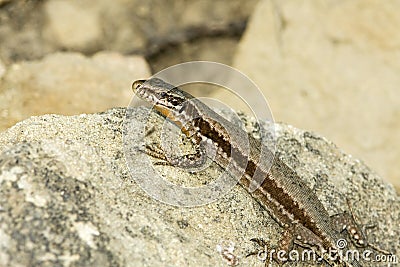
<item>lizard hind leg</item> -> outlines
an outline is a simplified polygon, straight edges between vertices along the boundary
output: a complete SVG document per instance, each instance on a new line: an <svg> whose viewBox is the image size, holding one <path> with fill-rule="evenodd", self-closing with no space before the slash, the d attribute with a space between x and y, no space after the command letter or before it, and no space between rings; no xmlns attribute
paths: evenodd
<svg viewBox="0 0 400 267"><path fill-rule="evenodd" d="M298 252L300 255L299 261L306 261L317 262L326 261L330 262L326 258L324 254L327 252L324 247L323 242L320 237L319 237L314 233L310 230L301 224L295 224L294 228L293 243L302 248L301 254Z"/></svg>
<svg viewBox="0 0 400 267"><path fill-rule="evenodd" d="M331 220L336 227L337 232L343 232L343 231L347 232L348 236L349 236L351 241L356 247L360 248L364 248L369 247L373 249L378 252L389 255L391 253L376 246L368 242L367 233L366 235L367 229L371 229L377 226L374 224L361 224L354 214L352 207L348 199L347 202L350 212L351 213L345 212L341 213L331 216Z"/></svg>
<svg viewBox="0 0 400 267"><path fill-rule="evenodd" d="M273 261L281 265L286 262L298 262L303 261L316 262L327 261L322 254L324 251L321 239L307 228L300 224L293 224L286 228L278 244L277 249L270 249L270 245L262 239L254 238L250 240L264 249L261 251L253 252L246 256L263 254L264 256L263 260L266 260L266 266ZM299 247L299 249L294 249L295 245Z"/></svg>
<svg viewBox="0 0 400 267"><path fill-rule="evenodd" d="M352 215L346 212L342 213L331 216L332 221L335 226L336 230L341 233L346 232L348 235L351 241L356 247L363 248L367 247L368 244L366 236L364 230L364 228L360 226Z"/></svg>

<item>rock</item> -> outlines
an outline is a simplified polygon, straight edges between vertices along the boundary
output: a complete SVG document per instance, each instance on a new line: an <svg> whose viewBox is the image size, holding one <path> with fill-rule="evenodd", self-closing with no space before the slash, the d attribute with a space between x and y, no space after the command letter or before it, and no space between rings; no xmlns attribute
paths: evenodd
<svg viewBox="0 0 400 267"><path fill-rule="evenodd" d="M214 1L210 0L196 1L159 1L155 2L136 0L129 1L123 0L114 1L104 0L97 0L95 4L90 0L50 0L48 1L31 1L22 3L21 1L10 1L0 9L1 22L0 27L0 57L8 64L23 60L33 60L41 58L50 53L66 49L90 54L103 50L117 51L126 54L138 53L155 56L169 48L171 43L188 45L187 41L193 39L205 40L203 30L207 31L245 21L251 13L258 0L243 1L233 0ZM189 43L192 49L183 47L177 51L173 59L181 58L181 62L194 58L200 61L202 53L207 53L202 43L198 49L196 40L193 44ZM232 33L228 33L212 38L208 41L227 42L225 38L230 37ZM224 52L223 45L216 45L219 51ZM161 65L172 65L165 62L160 62ZM237 41L237 35L232 40Z"/></svg>
<svg viewBox="0 0 400 267"><path fill-rule="evenodd" d="M0 59L0 80L1 80L6 70L6 68L2 61Z"/></svg>
<svg viewBox="0 0 400 267"><path fill-rule="evenodd" d="M89 6L76 1L56 0L51 0L46 2L44 9L47 19L47 24L44 30L45 35L49 41L55 43L58 47L76 50L91 50L100 40L101 42L102 35L100 15L95 5L91 5Z"/></svg>
<svg viewBox="0 0 400 267"><path fill-rule="evenodd" d="M141 78L146 78L150 76L150 70L145 60L138 56L123 56L117 53L107 52L100 52L89 58L76 53L60 53L52 54L39 61L24 62L10 66L0 82L0 131L30 116L51 113L70 115L74 114L98 112L112 107L127 106L132 96L131 85L134 80Z"/></svg>
<svg viewBox="0 0 400 267"><path fill-rule="evenodd" d="M371 0L341 1L272 1L262 0L257 6L239 46L234 62L234 66L249 76L260 88L268 100L276 119L304 129L314 130L331 139L346 151L364 160L387 180L400 187L400 170L397 165L400 160L400 119L400 91L398 87L400 83L400 56L397 49L400 43L400 23L399 2L393 1L380 2ZM222 97L227 103L231 103L229 98Z"/></svg>
<svg viewBox="0 0 400 267"><path fill-rule="evenodd" d="M146 194L136 183L138 173L151 173L146 161L127 167L124 153L139 144L128 144L124 149L122 133L135 133L143 127L148 110L144 108L126 109L119 108L96 114L71 116L47 115L31 118L19 123L0 135L0 219L0 266L32 265L51 266L96 266L226 266L228 262L217 252L234 247L233 253L243 266L255 266L257 258L244 256L257 249L250 238L261 237L275 245L283 231L276 223L242 187L236 186L219 200L213 203L193 208L171 206L157 201ZM363 223L376 223L377 228L369 231L369 241L395 254L399 252L400 200L393 188L362 163L337 149L334 144L319 136L282 124L277 124L278 152L282 159L296 170L299 174L316 193L331 215L347 210L346 197L352 203L354 211ZM216 165L212 165L200 173L191 174L177 168L165 166L156 166L157 171L167 179L186 179L190 182L208 181L224 172ZM165 119L152 113L148 127L155 130L149 137L159 142L157 134ZM245 121L251 126L252 119L244 117ZM168 131L164 141L171 138Z"/></svg>

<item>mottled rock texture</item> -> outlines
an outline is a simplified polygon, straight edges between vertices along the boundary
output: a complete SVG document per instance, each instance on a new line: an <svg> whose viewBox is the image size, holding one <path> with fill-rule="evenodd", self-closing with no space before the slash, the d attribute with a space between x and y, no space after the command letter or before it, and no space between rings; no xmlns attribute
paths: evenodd
<svg viewBox="0 0 400 267"><path fill-rule="evenodd" d="M49 115L34 117L19 123L0 135L0 266L219 266L226 266L227 262L219 255L218 246L228 247L234 244L233 254L238 257L241 266L264 266L254 257L244 257L259 248L249 240L259 236L275 245L283 231L277 224L243 188L236 186L219 200L211 204L192 208L171 206L157 201L146 194L135 182L137 173L144 173L154 167L147 162L127 167L124 152L138 144L123 144L123 133L128 134L143 127L148 110L143 108L125 110L121 108L90 115L65 116ZM361 162L343 153L334 144L319 136L287 125L277 124L278 155L297 172L316 193L331 215L347 210L346 197L352 203L355 213L363 223L376 222L377 227L369 232L369 241L393 253L399 252L400 201L393 188ZM154 166L168 180L209 181L224 171L212 163L209 168L199 173L192 174L171 166ZM151 114L148 127L154 132L145 139L159 142L158 134L164 119L157 115ZM243 117L251 130L253 126L251 118ZM167 131L166 139L171 138ZM300 266L311 266L307 263Z"/></svg>

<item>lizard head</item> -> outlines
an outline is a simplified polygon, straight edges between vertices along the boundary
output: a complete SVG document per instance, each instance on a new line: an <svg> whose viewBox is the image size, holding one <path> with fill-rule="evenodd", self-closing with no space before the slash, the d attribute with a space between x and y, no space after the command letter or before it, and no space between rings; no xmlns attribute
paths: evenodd
<svg viewBox="0 0 400 267"><path fill-rule="evenodd" d="M171 119L176 122L178 122L177 120L182 114L182 110L186 108L185 103L194 98L193 96L162 80L157 78L153 78L146 80L139 80L135 81L132 85L132 89L136 95L152 105L153 105L153 108L165 116Z"/></svg>

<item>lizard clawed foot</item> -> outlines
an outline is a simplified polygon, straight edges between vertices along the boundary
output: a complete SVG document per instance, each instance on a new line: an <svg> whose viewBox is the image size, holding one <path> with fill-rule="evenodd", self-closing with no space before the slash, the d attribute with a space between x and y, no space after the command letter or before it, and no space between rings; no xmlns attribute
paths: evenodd
<svg viewBox="0 0 400 267"><path fill-rule="evenodd" d="M256 250L246 255L246 257L254 256L257 255L257 256L261 254L259 253L265 253L267 249L264 249L268 247L266 241L260 238L253 238L249 241L256 243L260 248L261 246L262 250Z"/></svg>
<svg viewBox="0 0 400 267"><path fill-rule="evenodd" d="M145 149L145 153L148 155L161 160L166 161L167 161L167 157L165 154L164 150L157 144L154 143L151 145L146 144Z"/></svg>
<svg viewBox="0 0 400 267"><path fill-rule="evenodd" d="M196 153L179 156L168 156L160 145L156 143L152 143L151 145L146 144L145 148L143 152L152 157L161 160L154 163L155 165L174 166L186 169L193 168L197 168L203 166L206 160L207 156L202 149Z"/></svg>
<svg viewBox="0 0 400 267"><path fill-rule="evenodd" d="M261 248L260 250L256 250L246 255L246 257L255 256L257 256L258 260L265 262L265 266L271 266L272 261L274 261L278 263L278 264L282 264L285 263L279 260L279 259L275 257L276 255L277 254L273 254L272 257L267 253L272 250L270 250L268 242L264 240L261 238L253 238L249 240L255 243Z"/></svg>

